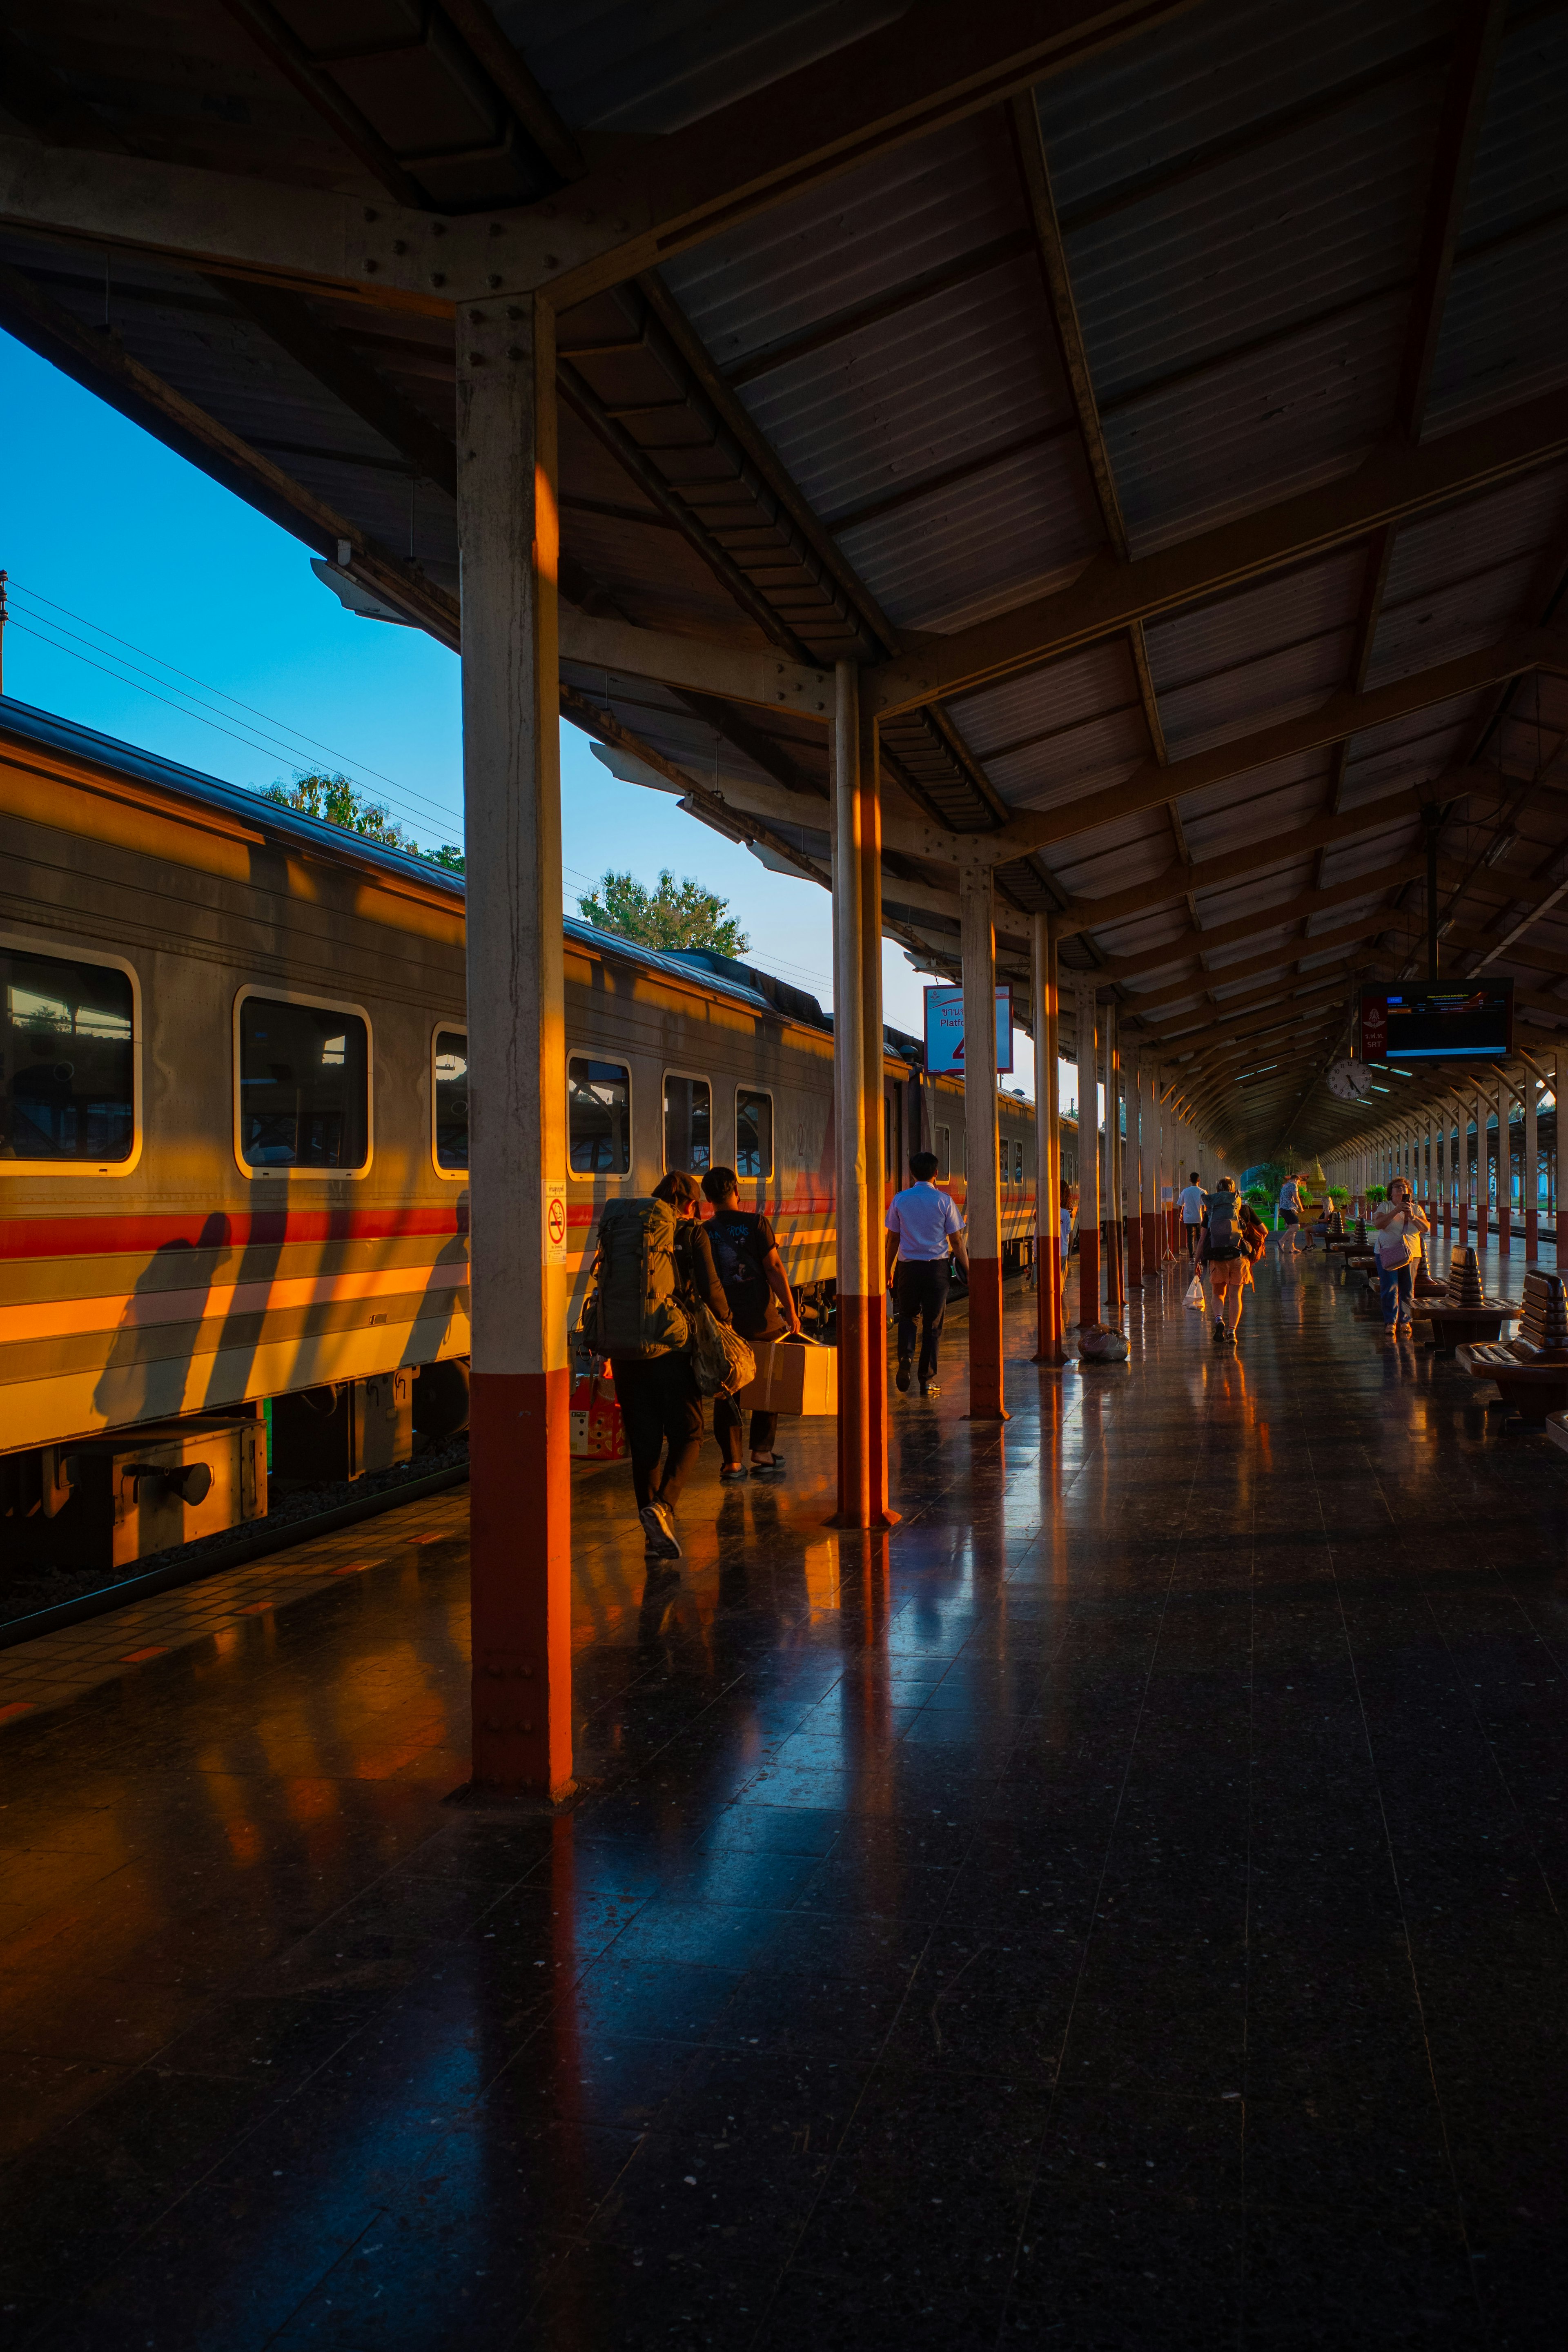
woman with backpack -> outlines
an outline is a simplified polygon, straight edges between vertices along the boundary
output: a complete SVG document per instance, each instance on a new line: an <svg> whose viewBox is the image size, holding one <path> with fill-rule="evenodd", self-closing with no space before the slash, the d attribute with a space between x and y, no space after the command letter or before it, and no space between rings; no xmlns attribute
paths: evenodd
<svg viewBox="0 0 1568 2352"><path fill-rule="evenodd" d="M1211 1199L1199 1248L1199 1260L1208 1270L1215 1315L1213 1336L1215 1343L1235 1345L1242 1310L1244 1290L1251 1278L1251 1266L1266 1244L1266 1230L1249 1205L1241 1201L1233 1177L1221 1177Z"/></svg>
<svg viewBox="0 0 1568 2352"><path fill-rule="evenodd" d="M693 1176L672 1171L648 1197L609 1202L601 1216L594 1344L611 1360L632 1469L635 1496L650 1560L682 1557L673 1517L681 1489L700 1446L703 1431L702 1403L690 1358L690 1327L686 1305L704 1304L723 1325L731 1318L698 1209L702 1195Z"/></svg>
<svg viewBox="0 0 1568 2352"><path fill-rule="evenodd" d="M731 1169L714 1167L702 1178L702 1189L713 1209L703 1228L729 1307L729 1319L744 1339L771 1341L788 1332L798 1335L802 1328L772 1225L764 1214L744 1211L740 1204L738 1178ZM721 1393L714 1398L714 1431L722 1456L721 1484L739 1483L749 1475L742 1447L742 1412L731 1395ZM777 1414L752 1412L749 1433L752 1476L775 1477L783 1474L784 1458L774 1451Z"/></svg>

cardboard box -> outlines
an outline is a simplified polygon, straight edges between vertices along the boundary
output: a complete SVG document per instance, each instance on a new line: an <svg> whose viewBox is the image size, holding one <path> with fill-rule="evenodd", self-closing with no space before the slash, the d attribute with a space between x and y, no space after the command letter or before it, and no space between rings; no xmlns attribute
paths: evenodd
<svg viewBox="0 0 1568 2352"><path fill-rule="evenodd" d="M792 1340L752 1341L757 1367L755 1379L736 1394L736 1402L744 1409L790 1415L836 1415L837 1412L837 1349Z"/></svg>

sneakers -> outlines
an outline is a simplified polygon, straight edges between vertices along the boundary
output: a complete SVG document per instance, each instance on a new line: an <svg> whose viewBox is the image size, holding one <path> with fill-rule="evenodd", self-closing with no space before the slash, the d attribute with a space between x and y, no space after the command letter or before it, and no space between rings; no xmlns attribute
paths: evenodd
<svg viewBox="0 0 1568 2352"><path fill-rule="evenodd" d="M1213 1337L1214 1344L1224 1344L1226 1337L1226 1329L1223 1323L1216 1321L1214 1327Z"/></svg>
<svg viewBox="0 0 1568 2352"><path fill-rule="evenodd" d="M910 1365L909 1360L900 1359L898 1363L895 1378L895 1385L900 1393L907 1393L910 1385Z"/></svg>
<svg viewBox="0 0 1568 2352"><path fill-rule="evenodd" d="M640 1510L638 1516L646 1535L647 1554L651 1559L672 1559L682 1557L682 1549L676 1535L671 1513L662 1502L653 1501Z"/></svg>

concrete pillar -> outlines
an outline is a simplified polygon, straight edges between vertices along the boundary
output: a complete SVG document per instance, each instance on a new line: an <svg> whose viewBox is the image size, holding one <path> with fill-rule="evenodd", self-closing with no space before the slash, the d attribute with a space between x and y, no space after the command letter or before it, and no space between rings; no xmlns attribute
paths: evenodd
<svg viewBox="0 0 1568 2352"><path fill-rule="evenodd" d="M1105 1099L1104 1150L1104 1227L1106 1237L1107 1321L1122 1324L1126 1299L1121 1074L1117 1003L1113 999L1102 1011Z"/></svg>
<svg viewBox="0 0 1568 2352"><path fill-rule="evenodd" d="M880 973L880 810L876 729L861 711L857 665L842 661L837 665L833 738L836 1202L839 1407L837 1526L873 1529L893 1524L888 1496L885 1304L883 1064Z"/></svg>
<svg viewBox="0 0 1568 2352"><path fill-rule="evenodd" d="M1098 1052L1098 1011L1092 985L1080 985L1077 1003L1077 1055L1079 1058L1079 1328L1100 1321L1100 1055Z"/></svg>
<svg viewBox="0 0 1568 2352"><path fill-rule="evenodd" d="M1058 1095L1059 1015L1057 947L1046 915L1037 913L1031 921L1031 979L1034 1013L1037 1193L1037 1363L1060 1366L1065 1361L1061 1238L1060 1136Z"/></svg>
<svg viewBox="0 0 1568 2352"><path fill-rule="evenodd" d="M1496 1190L1498 1202L1500 1255L1506 1258L1511 1252L1511 1158L1510 1134L1510 1091L1506 1079L1500 1073L1497 1087L1498 1130Z"/></svg>
<svg viewBox="0 0 1568 2352"><path fill-rule="evenodd" d="M960 866L961 940L964 1012L964 1108L970 1290L969 1305L970 1416L983 1419L1007 1419L1004 1394L994 913L993 877L991 865L975 860Z"/></svg>
<svg viewBox="0 0 1568 2352"><path fill-rule="evenodd" d="M1568 1075L1568 1051L1558 1048L1550 1063L1554 1105L1555 1131L1553 1198L1556 1266L1559 1273L1568 1271L1568 1209L1564 1205L1562 1188L1563 1146L1564 1132L1562 1122L1562 1091L1564 1079Z"/></svg>
<svg viewBox="0 0 1568 2352"><path fill-rule="evenodd" d="M1537 1083L1532 1072L1527 1069L1524 1076L1524 1110L1521 1168L1521 1205L1523 1210L1525 1238L1525 1260L1528 1266L1540 1264L1540 1226L1539 1205L1540 1185Z"/></svg>
<svg viewBox="0 0 1568 2352"><path fill-rule="evenodd" d="M1125 1190L1126 1282L1129 1294L1142 1289L1144 1278L1144 1238L1142 1219L1143 1168L1147 1146L1144 1135L1145 1105L1144 1073L1138 1056L1130 1056L1124 1072L1127 1108L1127 1130L1124 1173Z"/></svg>
<svg viewBox="0 0 1568 2352"><path fill-rule="evenodd" d="M1091 987L1079 989L1079 1328L1100 1322L1100 1052L1098 1047L1098 1006Z"/></svg>
<svg viewBox="0 0 1568 2352"><path fill-rule="evenodd" d="M558 1796L571 1784L569 1371L566 1335L566 1110L558 731L556 450L554 320L547 304L524 298L458 313L458 518L461 556L463 759L468 845L467 957L472 1336L470 1406L473 1779L476 1787Z"/></svg>
<svg viewBox="0 0 1568 2352"><path fill-rule="evenodd" d="M1159 1231L1162 1156L1162 1111L1160 1100L1160 1073L1152 1064L1142 1073L1142 1199L1140 1204L1144 1282L1146 1287L1157 1285L1164 1256Z"/></svg>

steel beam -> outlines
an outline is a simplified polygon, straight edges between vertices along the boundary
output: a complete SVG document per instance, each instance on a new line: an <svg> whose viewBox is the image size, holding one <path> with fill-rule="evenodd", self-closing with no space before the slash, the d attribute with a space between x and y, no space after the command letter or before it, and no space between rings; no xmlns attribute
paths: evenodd
<svg viewBox="0 0 1568 2352"><path fill-rule="evenodd" d="M0 141L0 220L158 255L198 268L241 268L271 282L433 311L491 293L552 291L559 307L581 300L894 149L1011 97L1034 82L1182 11L1187 0L997 0L978 15L968 0L928 0L835 52L830 72L815 61L672 133L655 138L588 134L581 142L588 173L542 203L454 216L200 168Z"/></svg>

